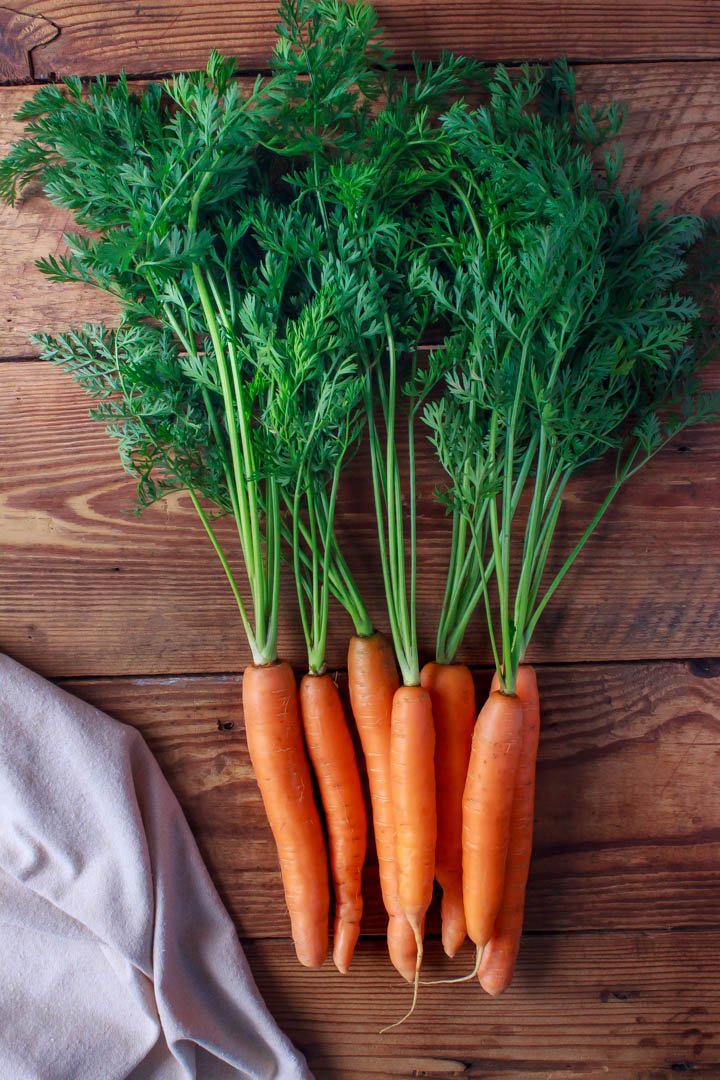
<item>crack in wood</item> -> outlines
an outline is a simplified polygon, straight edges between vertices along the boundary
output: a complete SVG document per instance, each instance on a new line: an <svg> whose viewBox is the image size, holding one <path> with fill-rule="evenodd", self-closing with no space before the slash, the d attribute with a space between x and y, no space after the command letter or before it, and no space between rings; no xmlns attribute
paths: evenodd
<svg viewBox="0 0 720 1080"><path fill-rule="evenodd" d="M0 6L0 82L9 83L32 81L34 77L33 51L55 40L61 34L60 26L45 16L27 13L5 6Z"/></svg>

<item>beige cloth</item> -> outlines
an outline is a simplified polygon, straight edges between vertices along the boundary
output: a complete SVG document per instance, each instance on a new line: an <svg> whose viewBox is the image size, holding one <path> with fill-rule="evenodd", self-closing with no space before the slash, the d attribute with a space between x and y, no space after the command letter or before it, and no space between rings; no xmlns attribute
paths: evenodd
<svg viewBox="0 0 720 1080"><path fill-rule="evenodd" d="M307 1080L311 1075L304 1061L276 1025L260 997L230 919L214 889L178 803L139 733L79 701L0 653L0 1077L4 1080L256 1080Z"/></svg>

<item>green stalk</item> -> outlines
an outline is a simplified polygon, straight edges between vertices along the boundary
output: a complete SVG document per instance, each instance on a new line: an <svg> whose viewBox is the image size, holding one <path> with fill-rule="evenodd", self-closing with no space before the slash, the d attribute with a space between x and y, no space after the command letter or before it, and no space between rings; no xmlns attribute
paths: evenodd
<svg viewBox="0 0 720 1080"><path fill-rule="evenodd" d="M298 600L298 604L303 632L307 647L310 652L312 637L312 632L306 608L306 598L312 607L312 582L314 575L314 563L309 560L309 571L310 581L303 575L300 554L300 502L302 474L297 474L291 515L292 527L292 546L293 568Z"/></svg>
<svg viewBox="0 0 720 1080"><path fill-rule="evenodd" d="M395 433L398 371L395 341L389 316L385 311L384 318L389 365L387 393L382 386L382 375L377 375L385 425L385 448L383 453L374 420L370 369L367 370L365 400L368 417L374 495L386 600L394 646L405 685L419 685L419 662L414 618L416 601L416 555L414 550L416 535L414 437L411 432L409 449L410 483L413 504L410 511L411 556L410 575L410 598L406 578L402 505ZM384 470L385 477L384 490L380 478ZM411 424L414 411L411 406Z"/></svg>
<svg viewBox="0 0 720 1080"><path fill-rule="evenodd" d="M388 399L384 417L386 430L385 467L387 502L387 522L391 567L394 571L393 586L395 605L402 641L402 654L406 655L408 625L406 599L404 595L405 581L405 559L403 533L402 505L399 478L399 466L395 441L395 427L397 399L397 359L393 334L389 318L385 313L385 322L388 346L389 374Z"/></svg>
<svg viewBox="0 0 720 1080"><path fill-rule="evenodd" d="M255 464L253 449L248 426L246 409L237 353L233 335L223 303L211 274L207 276L222 323L226 332L229 358L239 424L251 531L253 538L253 562L252 575L257 583L259 612L266 616L268 609L267 586L265 568L263 564L258 511L257 483L254 478ZM267 641L269 627L263 627L263 638Z"/></svg>
<svg viewBox="0 0 720 1080"><path fill-rule="evenodd" d="M232 510L239 537L242 544L242 529L237 491L231 479L231 465L227 457L226 442L222 435L215 410L211 402L208 389L204 384L201 388L201 393L216 446L221 455L223 462L223 469L232 506ZM165 302L163 309L170 324L187 353L196 360L200 359L191 336L189 313L186 306L184 306L185 319L187 327L187 335L183 330L169 305ZM150 278L151 287L156 299L160 300Z"/></svg>
<svg viewBox="0 0 720 1080"><path fill-rule="evenodd" d="M245 478L236 421L236 404L233 397L226 360L216 317L200 267L196 263L193 267L193 273L200 297L202 306L216 359L224 403L226 427L230 443L235 487L237 491L241 522L241 543L248 573L255 608L256 626L258 622L258 607L257 584L252 571L255 565L255 545L256 535L251 531Z"/></svg>
<svg viewBox="0 0 720 1080"><path fill-rule="evenodd" d="M624 476L613 484L601 505L570 554L563 564L537 606L528 622L525 640L527 646L538 621L551 598L574 562L592 533L597 526L620 489L624 481Z"/></svg>
<svg viewBox="0 0 720 1080"><path fill-rule="evenodd" d="M329 504L329 511L323 535L323 555L321 601L318 638L314 644L314 653L309 658L309 668L312 673L320 674L324 671L329 617L329 570L331 558L332 532L332 527L339 483L342 459L336 465L333 475Z"/></svg>
<svg viewBox="0 0 720 1080"><path fill-rule="evenodd" d="M312 643L316 642L319 635L318 620L320 616L320 576L317 534L318 530L311 488L308 484L306 491L306 501L308 512L308 519L310 527L311 545L312 579L312 609L311 613L312 633Z"/></svg>
<svg viewBox="0 0 720 1080"><path fill-rule="evenodd" d="M187 489L196 511L204 527L224 570L232 592L237 604L253 658L254 664L261 664L263 660L250 624L245 606L230 568L227 559L207 516L201 506L193 489L188 485Z"/></svg>
<svg viewBox="0 0 720 1080"><path fill-rule="evenodd" d="M417 634L417 503L414 430L415 422L415 409L411 407L408 422L409 501L410 529L410 655L415 666L412 671L413 680L408 685L419 685L420 681Z"/></svg>
<svg viewBox="0 0 720 1080"><path fill-rule="evenodd" d="M375 423L370 378L370 370L366 374L365 403L367 417L371 464L371 472L382 573L391 634L394 644L399 640L399 629L395 606L395 595L393 584L390 554L386 537L385 518L383 507L387 501L387 495L384 485L382 466L382 451Z"/></svg>
<svg viewBox="0 0 720 1080"><path fill-rule="evenodd" d="M266 641L266 649L273 655L277 655L279 612L281 555L281 545L279 499L276 480L270 476L266 482L267 495L266 500L266 556L268 571L269 620Z"/></svg>
<svg viewBox="0 0 720 1080"><path fill-rule="evenodd" d="M339 545L333 529L331 538L332 552L328 573L330 592L351 618L356 633L360 636L370 636L373 632L373 625L366 607ZM289 548L293 550L292 530L280 519L280 531ZM299 558L304 572L310 572L312 567L311 560L300 544ZM303 521L298 520L298 531L305 545L309 547L310 541L309 533ZM291 519L295 522L293 511L293 500L283 491L283 498ZM324 505L322 513L327 513ZM320 498L324 502L322 492Z"/></svg>
<svg viewBox="0 0 720 1080"><path fill-rule="evenodd" d="M519 662L516 645L523 637L524 626L528 605L528 593L530 586L541 519L541 512L545 500L546 450L546 436L544 426L540 433L538 453L532 499L525 530L521 572L516 591L514 610L515 634L513 662L516 670Z"/></svg>
<svg viewBox="0 0 720 1080"><path fill-rule="evenodd" d="M506 623L508 605L506 600L508 587L505 575L504 550L501 541L497 505L497 496L493 495L489 500L490 530L492 542L496 584L500 601L503 659L502 666L498 661L498 655L495 644L487 590L485 591L488 626L492 641L498 676L503 690L507 693L511 693L506 680L508 673L507 657L505 652L506 642L509 637L509 628ZM491 418L489 456L491 468L494 472L497 435L497 413L494 412Z"/></svg>
<svg viewBox="0 0 720 1080"><path fill-rule="evenodd" d="M452 524L450 554L446 582L436 638L436 659L438 663L446 664L451 662L446 642L448 634L448 628L458 602L458 573L457 566L459 562L462 543L460 536L460 523L463 519L458 509L454 507L452 515Z"/></svg>
<svg viewBox="0 0 720 1080"><path fill-rule="evenodd" d="M360 636L370 636L373 632L374 628L365 604L337 539L334 526L334 511L331 515L327 500L327 494L323 491L319 496L330 533L332 554L329 571L331 578L334 574L342 583L344 593L347 603L343 605L352 619L356 634Z"/></svg>

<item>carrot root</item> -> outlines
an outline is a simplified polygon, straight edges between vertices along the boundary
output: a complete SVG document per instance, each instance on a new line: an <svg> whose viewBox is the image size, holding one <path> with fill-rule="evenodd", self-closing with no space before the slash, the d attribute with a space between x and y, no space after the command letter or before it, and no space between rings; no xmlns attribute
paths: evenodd
<svg viewBox="0 0 720 1080"><path fill-rule="evenodd" d="M363 908L362 889L362 874L366 850L367 822L362 788L353 744L337 686L329 674L318 675L308 674L300 682L300 706L306 742L320 791L327 828L330 866L336 902L336 914L333 949L333 962L342 973L347 973L358 938Z"/></svg>
<svg viewBox="0 0 720 1080"><path fill-rule="evenodd" d="M462 800L470 759L473 732L477 716L474 683L471 672L465 664L426 663L421 672L421 685L430 693L435 733L435 765L437 820L437 837L435 861L435 876L442 889L441 918L443 949L450 958L454 957L464 942L467 932L462 889Z"/></svg>
<svg viewBox="0 0 720 1080"><path fill-rule="evenodd" d="M439 985L460 983L472 980L478 977L484 953L486 947L480 946L476 946L476 952L475 963L472 971L468 974L463 976L447 979L428 980L422 982L422 985Z"/></svg>
<svg viewBox="0 0 720 1080"><path fill-rule="evenodd" d="M329 893L326 848L319 815L315 803L299 713L297 687L292 669L285 662L264 666L249 665L243 676L243 702L248 749L276 846L297 957L303 966L316 967L323 963L328 948L328 923Z"/></svg>
<svg viewBox="0 0 720 1080"><path fill-rule="evenodd" d="M437 825L436 818L434 765L434 728L430 694L419 686L402 686L394 694L392 711L390 765L397 868L399 906L411 926L419 949L422 943L422 928L425 915L432 899Z"/></svg>
<svg viewBox="0 0 720 1080"><path fill-rule="evenodd" d="M373 824L383 902L389 917L387 937L389 957L394 967L406 981L413 982L417 956L414 933L399 907L395 838L395 827L391 794L390 753L391 721L393 698L399 684L392 647L383 635L376 633L368 637L351 637L348 653L349 690L353 714L363 748L370 791Z"/></svg>
<svg viewBox="0 0 720 1080"><path fill-rule="evenodd" d="M503 898L512 809L521 744L522 722L522 707L518 696L492 691L480 712L473 735L471 759L463 797L463 887L465 912L469 936L477 946L484 947L492 936L495 923Z"/></svg>
<svg viewBox="0 0 720 1080"><path fill-rule="evenodd" d="M539 697L535 672L530 665L521 665L518 671L517 694L521 702L523 714L522 741L515 786L503 898L490 941L487 945L478 976L482 988L493 997L503 993L511 983L520 945L524 915L525 893L531 857L536 763L540 721Z"/></svg>

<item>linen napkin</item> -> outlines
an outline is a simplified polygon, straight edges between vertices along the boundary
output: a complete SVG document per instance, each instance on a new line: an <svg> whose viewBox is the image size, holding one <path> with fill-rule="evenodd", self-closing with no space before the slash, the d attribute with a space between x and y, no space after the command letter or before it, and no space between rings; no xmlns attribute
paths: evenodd
<svg viewBox="0 0 720 1080"><path fill-rule="evenodd" d="M181 809L139 732L112 719L0 654L0 1061L1 1080L287 1080L312 1078L303 1058L280 1031L262 1001L230 919L213 887Z"/></svg>

